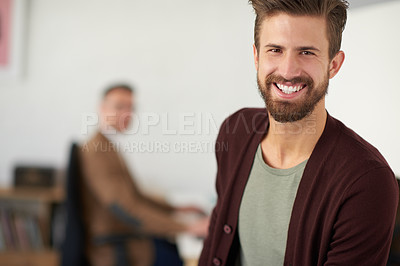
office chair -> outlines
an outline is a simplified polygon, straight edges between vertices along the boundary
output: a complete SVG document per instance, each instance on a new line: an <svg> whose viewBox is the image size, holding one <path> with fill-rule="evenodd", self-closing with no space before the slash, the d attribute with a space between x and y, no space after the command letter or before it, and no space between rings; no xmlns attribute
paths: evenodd
<svg viewBox="0 0 400 266"><path fill-rule="evenodd" d="M79 181L81 177L79 155L79 146L75 143L73 143L70 150L68 168L67 166L66 183L66 205L67 217L64 242L61 249L61 266L88 266L89 264L84 252L85 248L85 234L81 209L79 187Z"/></svg>

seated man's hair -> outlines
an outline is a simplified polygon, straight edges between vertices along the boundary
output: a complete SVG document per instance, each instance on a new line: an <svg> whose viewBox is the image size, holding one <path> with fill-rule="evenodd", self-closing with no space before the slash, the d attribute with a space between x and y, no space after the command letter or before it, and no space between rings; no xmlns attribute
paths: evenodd
<svg viewBox="0 0 400 266"><path fill-rule="evenodd" d="M117 89L119 89L124 90L129 92L134 93L134 91L133 87L127 84L113 84L106 89L103 94L103 98L104 98L111 92Z"/></svg>

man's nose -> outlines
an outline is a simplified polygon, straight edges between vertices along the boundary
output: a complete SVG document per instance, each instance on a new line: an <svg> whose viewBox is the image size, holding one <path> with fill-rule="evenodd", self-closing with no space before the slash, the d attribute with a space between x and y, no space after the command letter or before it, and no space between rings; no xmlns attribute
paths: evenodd
<svg viewBox="0 0 400 266"><path fill-rule="evenodd" d="M282 58L279 65L279 72L281 76L288 80L292 79L292 78L300 76L301 72L301 69L299 59L294 53L286 53Z"/></svg>

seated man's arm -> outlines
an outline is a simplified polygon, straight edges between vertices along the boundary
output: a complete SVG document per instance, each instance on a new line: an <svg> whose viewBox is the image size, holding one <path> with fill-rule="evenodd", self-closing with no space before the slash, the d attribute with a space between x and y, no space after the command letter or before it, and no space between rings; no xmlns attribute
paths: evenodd
<svg viewBox="0 0 400 266"><path fill-rule="evenodd" d="M171 236L188 229L185 225L176 221L168 212L163 211L145 198L141 196L134 183L129 177L123 176L124 172L119 165L119 161L106 153L98 153L89 151L82 153L82 160L84 165L83 170L83 175L88 187L95 196L103 205L108 207L113 214L124 222L129 224L145 233L162 236Z"/></svg>

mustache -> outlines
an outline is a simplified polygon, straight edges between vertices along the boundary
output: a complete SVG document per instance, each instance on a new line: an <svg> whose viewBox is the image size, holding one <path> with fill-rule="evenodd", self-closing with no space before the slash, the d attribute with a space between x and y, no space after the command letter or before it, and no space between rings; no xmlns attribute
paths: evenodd
<svg viewBox="0 0 400 266"><path fill-rule="evenodd" d="M303 83L301 84L306 84L307 86L312 88L314 84L313 80L311 77L307 76L301 76L295 77L291 79L287 79L279 75L274 74L270 74L265 78L265 82L268 86L272 84L273 83L284 83L288 82L294 84Z"/></svg>

